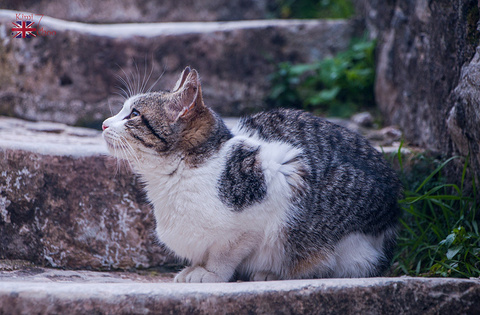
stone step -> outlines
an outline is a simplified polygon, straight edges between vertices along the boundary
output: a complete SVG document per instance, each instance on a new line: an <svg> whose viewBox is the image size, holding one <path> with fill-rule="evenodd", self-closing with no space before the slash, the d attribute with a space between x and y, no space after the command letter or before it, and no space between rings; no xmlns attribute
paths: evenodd
<svg viewBox="0 0 480 315"><path fill-rule="evenodd" d="M11 36L12 22L16 20L16 11L0 10L0 50L2 54L0 61L0 114L31 120L44 120L99 128L102 120L118 110L124 100L117 95L121 84L117 77L136 76L141 82L153 70L152 75L144 86L150 87L163 72L162 78L154 89L171 89L183 68L188 65L198 70L201 76L205 102L219 113L228 116L236 116L265 108L264 100L270 89L269 75L274 72L278 63L288 61L297 63L312 62L346 49L355 30L350 22L343 20L263 20L220 22L210 22L103 24L89 24L56 19L46 16L24 13L36 22L40 35L34 38L18 39Z"/></svg>
<svg viewBox="0 0 480 315"><path fill-rule="evenodd" d="M153 233L154 225L153 216L144 196L139 181L127 168L117 164L113 158L109 157L99 131L43 122L28 122L16 119L0 117L0 259L21 259L38 265L77 269L109 270L114 269L145 268L176 262L159 246Z"/></svg>
<svg viewBox="0 0 480 315"><path fill-rule="evenodd" d="M165 283L163 278L130 274L99 273L80 271L47 270L39 268L12 272L0 272L0 314L145 314L149 313L176 314L423 314L480 314L480 280L409 278L330 279L207 284L187 284Z"/></svg>

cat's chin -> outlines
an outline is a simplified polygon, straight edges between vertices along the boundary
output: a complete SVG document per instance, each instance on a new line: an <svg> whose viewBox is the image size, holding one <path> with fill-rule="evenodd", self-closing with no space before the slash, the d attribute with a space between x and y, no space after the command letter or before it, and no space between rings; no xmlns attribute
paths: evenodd
<svg viewBox="0 0 480 315"><path fill-rule="evenodd" d="M110 155L118 159L123 160L128 160L124 154L122 152L121 148L119 148L107 141L105 141L107 145L107 149Z"/></svg>
<svg viewBox="0 0 480 315"><path fill-rule="evenodd" d="M128 165L134 172L136 168L135 166L139 163L138 158L134 158L133 155L128 157L126 152L120 148L118 148L111 144L107 142L107 149L110 155L118 161L118 163L122 163L122 165L124 161L126 165Z"/></svg>
<svg viewBox="0 0 480 315"><path fill-rule="evenodd" d="M109 154L113 157L118 160L129 162L131 161L122 154L118 154L120 153L113 148L108 148Z"/></svg>

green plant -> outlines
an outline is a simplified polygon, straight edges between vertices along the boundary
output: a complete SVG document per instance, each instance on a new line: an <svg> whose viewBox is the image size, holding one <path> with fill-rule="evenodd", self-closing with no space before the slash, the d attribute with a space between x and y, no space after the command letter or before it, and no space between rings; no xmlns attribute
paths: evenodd
<svg viewBox="0 0 480 315"><path fill-rule="evenodd" d="M275 4L275 9L274 16L282 18L301 18L299 19L308 18L350 18L354 13L354 7L351 0L277 0Z"/></svg>
<svg viewBox="0 0 480 315"><path fill-rule="evenodd" d="M375 42L364 38L353 40L349 49L331 58L326 58L318 62L310 64L301 64L293 65L287 62L279 64L276 72L270 76L272 88L267 100L268 104L272 107L285 107L302 108L323 115L343 117L347 117L359 110L373 107L375 103L373 87L375 78L374 59Z"/></svg>
<svg viewBox="0 0 480 315"><path fill-rule="evenodd" d="M452 157L442 163L421 182L404 180L413 177L408 174L403 174L405 188L405 198L399 202L404 213L401 222L402 228L399 236L398 251L394 259L394 275L404 274L416 276L471 277L480 277L480 238L477 215L479 208L474 177L472 181L472 194L466 194L464 185L468 167L468 159L465 160L460 186L446 182L440 173L445 166L460 157ZM403 165L401 153L399 149L398 162L403 173Z"/></svg>

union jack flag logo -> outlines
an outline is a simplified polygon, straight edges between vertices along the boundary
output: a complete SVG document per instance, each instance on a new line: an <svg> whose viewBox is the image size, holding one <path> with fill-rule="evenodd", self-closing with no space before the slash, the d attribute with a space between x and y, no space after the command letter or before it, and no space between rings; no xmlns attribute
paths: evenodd
<svg viewBox="0 0 480 315"><path fill-rule="evenodd" d="M12 29L12 34L14 38L29 38L36 37L36 34L33 32L36 32L36 28L32 28L35 23L36 22L26 21L17 21L11 23L15 26Z"/></svg>

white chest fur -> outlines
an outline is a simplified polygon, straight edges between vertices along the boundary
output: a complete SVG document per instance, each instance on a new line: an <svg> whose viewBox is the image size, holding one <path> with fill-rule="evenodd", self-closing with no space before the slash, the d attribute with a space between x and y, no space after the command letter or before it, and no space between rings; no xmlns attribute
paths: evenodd
<svg viewBox="0 0 480 315"><path fill-rule="evenodd" d="M255 240L256 246L251 249L249 258L244 261L243 269L254 270L257 266L268 267L274 270L279 268L283 251L282 227L286 221L292 182L295 178L295 167L284 163L300 151L284 144L267 144L243 137L234 137L213 157L199 168L189 168L182 161L173 175L165 175L164 171L150 171L144 175L148 196L153 205L157 225L156 230L160 240L181 257L189 259L194 265L202 263L211 250L231 246L245 235ZM228 150L238 141L247 141L252 145L260 146L260 156L267 186L267 196L263 201L240 212L231 211L218 197L218 181L225 166Z"/></svg>
<svg viewBox="0 0 480 315"><path fill-rule="evenodd" d="M218 157L208 161L208 165L199 168L189 169L182 162L178 170L172 175L165 175L152 173L145 177L147 181L147 190L148 196L154 207L154 212L157 224L156 229L159 239L175 252L180 257L187 258L193 262L200 262L211 245L221 234L225 235L230 227L225 224L231 221L230 214L216 197L216 179L218 178L222 159Z"/></svg>

